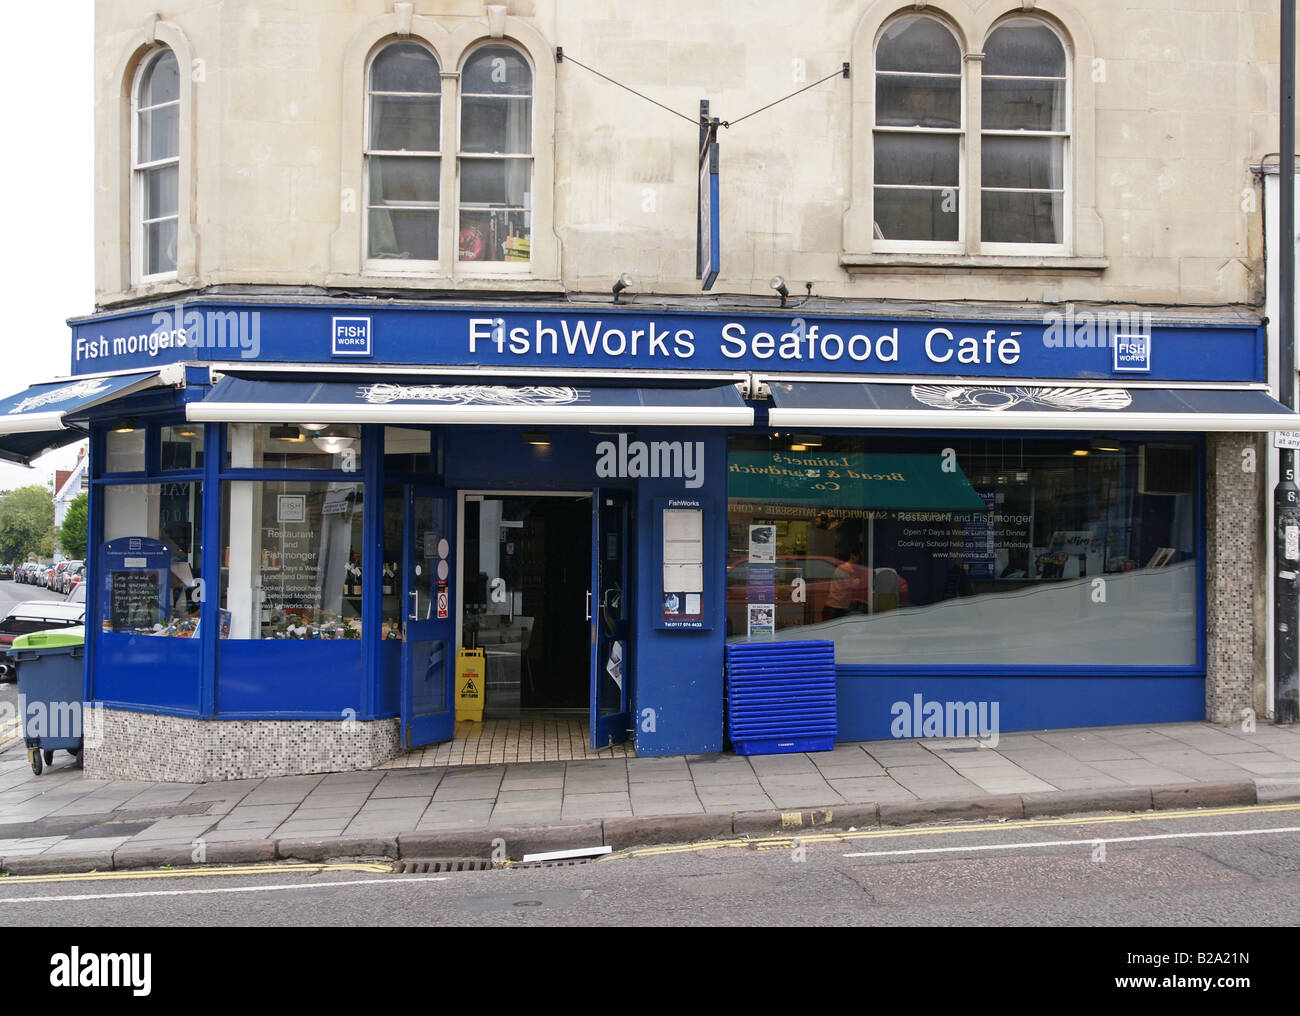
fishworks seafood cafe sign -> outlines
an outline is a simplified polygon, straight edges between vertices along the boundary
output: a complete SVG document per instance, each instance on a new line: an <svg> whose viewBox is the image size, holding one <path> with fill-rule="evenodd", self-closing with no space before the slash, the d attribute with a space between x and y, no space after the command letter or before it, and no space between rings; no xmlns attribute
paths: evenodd
<svg viewBox="0 0 1300 1016"><path fill-rule="evenodd" d="M784 315L647 314L632 308L577 313L514 309L345 306L218 305L195 302L129 315L97 317L73 322L73 373L91 373L182 361L295 363L364 362L413 365L605 370L609 369L791 372L1041 378L1108 378L1133 367L1130 356L1116 357L1117 342L1141 345L1145 375L1150 380L1259 381L1264 336L1261 327L1150 326L1149 319L1124 332L1051 314L1035 320L963 321ZM344 320L366 340L339 345L337 321Z"/></svg>

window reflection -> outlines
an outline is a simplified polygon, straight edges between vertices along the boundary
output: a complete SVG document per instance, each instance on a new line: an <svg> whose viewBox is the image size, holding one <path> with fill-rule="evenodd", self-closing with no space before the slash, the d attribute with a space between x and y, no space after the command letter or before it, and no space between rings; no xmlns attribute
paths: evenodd
<svg viewBox="0 0 1300 1016"><path fill-rule="evenodd" d="M728 636L735 638L831 638L840 664L993 665L1195 665L1197 657L1197 448L1190 442L1048 439L866 438L800 435L803 451L790 451L790 439L733 438L729 456ZM773 633L754 623L754 609L770 603ZM754 543L754 531L770 531L771 550Z"/></svg>

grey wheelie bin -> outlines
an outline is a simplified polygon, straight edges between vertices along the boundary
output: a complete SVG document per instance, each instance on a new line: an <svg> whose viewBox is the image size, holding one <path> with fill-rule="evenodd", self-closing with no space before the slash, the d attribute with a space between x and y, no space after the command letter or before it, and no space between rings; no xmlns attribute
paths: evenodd
<svg viewBox="0 0 1300 1016"><path fill-rule="evenodd" d="M10 650L10 659L17 668L19 699L24 738L33 772L39 776L43 770L42 756L46 765L52 764L55 750L65 750L80 760L84 742L83 713L84 627L72 627L55 630L29 633L15 639Z"/></svg>

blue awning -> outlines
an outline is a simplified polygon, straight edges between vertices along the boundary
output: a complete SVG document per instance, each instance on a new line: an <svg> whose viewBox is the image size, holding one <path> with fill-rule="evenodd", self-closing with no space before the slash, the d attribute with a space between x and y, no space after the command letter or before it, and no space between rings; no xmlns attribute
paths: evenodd
<svg viewBox="0 0 1300 1016"><path fill-rule="evenodd" d="M121 375L65 379L34 385L24 391L0 400L0 458L25 464L47 452L82 439L85 432L69 429L64 418L161 383L158 370Z"/></svg>
<svg viewBox="0 0 1300 1016"><path fill-rule="evenodd" d="M557 385L526 385L364 382L269 381L224 377L203 400L187 405L188 418L194 422L335 423L442 424L483 424L751 426L753 414L733 384L709 388L668 388L664 387L592 388Z"/></svg>
<svg viewBox="0 0 1300 1016"><path fill-rule="evenodd" d="M1038 384L998 385L963 383L856 383L768 381L772 404L768 417L772 427L944 429L948 428L1086 431L1251 432L1300 429L1300 415L1290 412L1262 389L1161 388Z"/></svg>

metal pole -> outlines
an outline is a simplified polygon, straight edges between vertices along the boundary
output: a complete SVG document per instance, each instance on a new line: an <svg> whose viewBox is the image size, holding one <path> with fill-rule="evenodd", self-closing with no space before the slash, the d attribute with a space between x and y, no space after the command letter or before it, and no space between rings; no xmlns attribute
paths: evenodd
<svg viewBox="0 0 1300 1016"><path fill-rule="evenodd" d="M1297 650L1297 624L1300 595L1300 494L1295 481L1294 451L1279 448L1279 480L1274 492L1275 587L1274 722L1295 723L1300 717L1300 674ZM1295 51L1296 0L1281 0L1280 97L1279 314L1279 386L1281 402L1289 409L1295 409L1295 368L1294 355L1295 321Z"/></svg>

